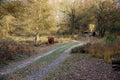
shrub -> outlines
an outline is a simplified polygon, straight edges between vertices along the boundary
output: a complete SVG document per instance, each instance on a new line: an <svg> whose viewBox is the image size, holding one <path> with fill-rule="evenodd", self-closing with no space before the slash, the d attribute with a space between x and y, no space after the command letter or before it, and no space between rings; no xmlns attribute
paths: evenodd
<svg viewBox="0 0 120 80"><path fill-rule="evenodd" d="M110 43L110 44L114 42L117 38L117 37L112 35L108 35L106 38L106 43Z"/></svg>
<svg viewBox="0 0 120 80"><path fill-rule="evenodd" d="M1 40L0 43L0 63L3 63L9 60L13 60L16 59L17 56L21 55L25 55L30 56L32 51L33 51L33 48L31 46L21 43L15 42L15 41L11 39L6 39L8 40Z"/></svg>
<svg viewBox="0 0 120 80"><path fill-rule="evenodd" d="M72 50L72 53L85 53L83 52L88 53L90 53L92 57L103 58L104 60L105 61L109 63L112 63L112 58L118 58L119 57L120 59L120 45L119 47L120 43L120 39L116 39L112 44L110 44L103 42L103 41L91 44L90 43L81 47L77 47ZM111 40L113 40L112 38Z"/></svg>
<svg viewBox="0 0 120 80"><path fill-rule="evenodd" d="M87 44L86 44L82 46L76 47L71 50L71 53L88 53L88 50L91 44L89 43Z"/></svg>

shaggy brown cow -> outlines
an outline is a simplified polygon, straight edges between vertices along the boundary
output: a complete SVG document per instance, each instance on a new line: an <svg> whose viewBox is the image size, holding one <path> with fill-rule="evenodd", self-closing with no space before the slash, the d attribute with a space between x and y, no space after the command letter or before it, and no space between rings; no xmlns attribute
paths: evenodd
<svg viewBox="0 0 120 80"><path fill-rule="evenodd" d="M54 44L54 37L50 36L52 37L48 37L48 43L50 44Z"/></svg>

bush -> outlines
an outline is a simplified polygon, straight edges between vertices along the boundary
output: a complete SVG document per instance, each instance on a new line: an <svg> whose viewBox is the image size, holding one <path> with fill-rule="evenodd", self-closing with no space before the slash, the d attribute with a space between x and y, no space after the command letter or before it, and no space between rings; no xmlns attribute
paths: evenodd
<svg viewBox="0 0 120 80"><path fill-rule="evenodd" d="M89 46L92 44L89 43L82 46L76 47L70 51L72 52L70 53L88 53Z"/></svg>
<svg viewBox="0 0 120 80"><path fill-rule="evenodd" d="M113 43L114 44L107 44L104 42L99 42L91 44L90 43L81 47L77 47L72 50L72 53L90 53L92 57L95 57L105 59L103 60L109 63L112 63L112 58L118 58L119 57L120 59L120 45L119 47L120 43L120 39L116 39ZM111 40L113 40L112 38Z"/></svg>
<svg viewBox="0 0 120 80"><path fill-rule="evenodd" d="M117 38L117 37L112 35L108 35L106 38L106 43L110 43L110 44L116 40Z"/></svg>
<svg viewBox="0 0 120 80"><path fill-rule="evenodd" d="M8 40L1 40L0 43L0 63L3 63L9 60L13 60L19 55L25 55L30 56L32 51L33 51L33 48L31 46L21 43L15 42L15 41L11 39L6 39Z"/></svg>

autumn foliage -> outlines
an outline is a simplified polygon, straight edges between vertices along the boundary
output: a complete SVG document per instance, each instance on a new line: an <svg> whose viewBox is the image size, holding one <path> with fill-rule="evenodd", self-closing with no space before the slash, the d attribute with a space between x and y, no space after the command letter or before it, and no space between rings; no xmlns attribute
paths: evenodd
<svg viewBox="0 0 120 80"><path fill-rule="evenodd" d="M34 49L30 46L26 44L16 42L13 40L1 40L0 43L0 63L3 63L8 60L12 60L17 59L15 58L19 55L25 55L30 56L33 50Z"/></svg>
<svg viewBox="0 0 120 80"><path fill-rule="evenodd" d="M105 41L93 43L94 44L89 43L84 45L85 46L80 47L82 46L74 48L72 51L72 53L89 53L92 57L103 58L104 60L105 61L109 63L113 62L112 61L112 58L115 58L120 57L120 45L119 47L120 43L120 39L115 40L114 42L110 43L106 43Z"/></svg>

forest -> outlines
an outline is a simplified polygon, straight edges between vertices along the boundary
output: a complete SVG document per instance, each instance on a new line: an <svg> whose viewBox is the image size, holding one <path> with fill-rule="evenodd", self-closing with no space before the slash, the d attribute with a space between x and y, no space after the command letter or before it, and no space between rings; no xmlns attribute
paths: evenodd
<svg viewBox="0 0 120 80"><path fill-rule="evenodd" d="M120 10L120 0L0 0L0 80L43 80L99 80L119 80L120 78L116 75L119 75L120 67ZM105 69L106 73L102 74L100 72L101 76L107 75L107 79L103 79L103 77L97 77L93 78L90 71L90 78L85 76L85 78L81 79L82 75L88 75L85 73L89 73L89 69L92 65L92 63L98 64L104 66L101 68L100 66L101 72L103 68L108 68L108 70ZM51 63L55 64L54 61L60 58L60 60L56 61L57 68L50 73L49 75L45 76L47 73L32 75L40 69L46 68L46 72L51 72L53 65L51 68L47 67L47 64ZM86 64L88 60L88 55L91 59L95 58L96 60L91 60L88 63L89 68L84 64ZM62 53L68 55L64 52L66 52L67 51L71 54L67 59L67 56L62 56ZM86 69L85 72L81 62L79 62L83 60L83 65ZM113 69L117 70L118 72L110 71ZM99 75L96 71L93 75ZM16 62L20 64L17 64L19 68L16 67ZM82 69L81 74L78 68ZM100 63L99 59L102 60L104 61ZM95 69L98 68L96 65L94 65ZM64 62L60 66L58 64ZM113 77L109 78L113 73ZM35 77L36 75L40 75L39 77ZM26 63L20 63L20 61ZM77 62L80 63L81 64L77 64ZM7 70L10 68L12 70ZM106 74L110 72L110 74ZM70 53L69 48L71 51ZM106 65L109 64L109 66ZM79 74L79 76L76 75Z"/></svg>

